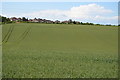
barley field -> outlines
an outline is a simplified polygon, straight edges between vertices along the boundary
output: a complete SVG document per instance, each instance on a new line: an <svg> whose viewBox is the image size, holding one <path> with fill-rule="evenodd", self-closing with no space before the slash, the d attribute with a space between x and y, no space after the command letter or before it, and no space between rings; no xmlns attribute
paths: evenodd
<svg viewBox="0 0 120 80"><path fill-rule="evenodd" d="M12 24L4 24L2 27L2 51L3 49L2 56L2 77L5 78L117 78L118 65L117 61L118 59L118 27L108 26L94 26L88 25L58 24L49 24L27 23L14 23Z"/></svg>

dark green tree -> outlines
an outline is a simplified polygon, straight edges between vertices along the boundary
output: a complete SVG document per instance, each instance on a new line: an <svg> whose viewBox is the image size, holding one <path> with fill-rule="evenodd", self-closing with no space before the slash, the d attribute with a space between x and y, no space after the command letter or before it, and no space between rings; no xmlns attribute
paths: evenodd
<svg viewBox="0 0 120 80"><path fill-rule="evenodd" d="M22 21L28 21L28 19L24 17L22 17Z"/></svg>
<svg viewBox="0 0 120 80"><path fill-rule="evenodd" d="M0 22L5 23L11 23L10 19L2 16L0 16Z"/></svg>
<svg viewBox="0 0 120 80"><path fill-rule="evenodd" d="M72 19L69 19L68 22L68 24L71 24L72 23Z"/></svg>

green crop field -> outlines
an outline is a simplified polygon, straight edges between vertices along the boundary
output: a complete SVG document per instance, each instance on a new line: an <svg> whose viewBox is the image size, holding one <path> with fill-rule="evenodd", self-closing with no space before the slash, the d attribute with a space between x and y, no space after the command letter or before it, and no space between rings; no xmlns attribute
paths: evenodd
<svg viewBox="0 0 120 80"><path fill-rule="evenodd" d="M2 63L2 77L5 78L117 78L118 65L117 61L118 59L118 27L108 26L98 26L84 25L62 24L49 24L27 23L15 23L13 24L4 24L2 28L2 39L3 43L2 48L3 46Z"/></svg>

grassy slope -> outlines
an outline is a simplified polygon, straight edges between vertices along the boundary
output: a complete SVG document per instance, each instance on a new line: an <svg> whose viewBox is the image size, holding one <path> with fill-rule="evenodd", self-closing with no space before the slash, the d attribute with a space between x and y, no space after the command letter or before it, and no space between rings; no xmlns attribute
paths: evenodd
<svg viewBox="0 0 120 80"><path fill-rule="evenodd" d="M3 25L3 38L4 38L10 28L10 26L14 26L13 32L8 34L10 34L9 40L8 38L7 43L3 43L3 77L17 77L15 78L22 77L28 77L26 78L34 77L41 78L39 77L52 78L56 78L60 77L64 78L69 77L76 78L77 77L84 78L97 77L108 78L117 77L117 43L117 27L99 26L78 25L74 25L54 24L35 24L22 23L18 24L9 24ZM4 42L6 41L5 39Z"/></svg>

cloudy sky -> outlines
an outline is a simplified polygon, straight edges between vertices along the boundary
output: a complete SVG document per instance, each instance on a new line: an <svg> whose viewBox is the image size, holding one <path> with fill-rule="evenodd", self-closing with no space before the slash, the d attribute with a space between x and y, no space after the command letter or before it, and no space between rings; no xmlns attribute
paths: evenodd
<svg viewBox="0 0 120 80"><path fill-rule="evenodd" d="M61 21L70 19L83 22L89 22L103 24L117 24L118 22L118 3L116 2L3 2L2 5L2 15L6 16L7 17L14 17L12 16L19 17L35 18L41 18L53 20L61 20Z"/></svg>

